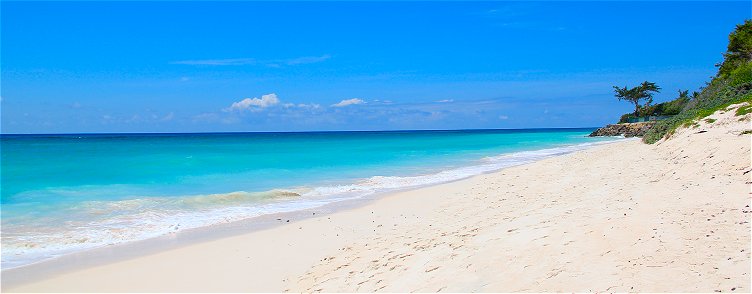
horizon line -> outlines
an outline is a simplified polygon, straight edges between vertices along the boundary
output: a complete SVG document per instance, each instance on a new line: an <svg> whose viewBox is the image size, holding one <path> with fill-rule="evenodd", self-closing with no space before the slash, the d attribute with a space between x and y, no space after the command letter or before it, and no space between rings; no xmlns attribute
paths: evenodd
<svg viewBox="0 0 752 294"><path fill-rule="evenodd" d="M600 127L594 126L587 127L550 127L528 128L479 128L457 129L409 129L387 130L329 130L307 131L231 131L209 132L92 132L70 133L0 133L0 137L5 136L49 136L72 135L165 135L188 134L259 134L302 133L352 133L385 132L423 132L458 131L483 131L506 130L535 130L578 129L595 129Z"/></svg>

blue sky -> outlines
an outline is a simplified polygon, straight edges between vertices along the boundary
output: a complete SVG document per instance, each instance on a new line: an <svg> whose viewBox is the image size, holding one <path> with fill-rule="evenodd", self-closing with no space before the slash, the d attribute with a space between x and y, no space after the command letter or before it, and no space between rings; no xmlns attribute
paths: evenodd
<svg viewBox="0 0 752 294"><path fill-rule="evenodd" d="M2 133L151 132L268 131L587 127L613 122L634 107L613 97L611 85L634 85L646 79L655 82L665 90L656 96L656 102L674 99L678 89L698 90L716 71L714 64L721 61L729 32L751 14L749 2L281 2L1 2L1 80Z"/></svg>

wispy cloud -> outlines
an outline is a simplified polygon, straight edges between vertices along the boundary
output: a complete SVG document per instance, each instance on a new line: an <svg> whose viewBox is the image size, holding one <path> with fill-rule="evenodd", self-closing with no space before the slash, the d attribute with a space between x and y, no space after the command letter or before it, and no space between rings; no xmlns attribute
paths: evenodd
<svg viewBox="0 0 752 294"><path fill-rule="evenodd" d="M541 10L547 8L538 3L530 2L506 2L497 7L481 12L480 15L489 20L491 25L512 30L552 31L565 31L569 29L565 26L555 23L550 19L539 18Z"/></svg>
<svg viewBox="0 0 752 294"><path fill-rule="evenodd" d="M327 54L325 55L314 57L301 57L287 60L284 62L288 65L293 65L306 64L317 63L325 61L331 58L331 56Z"/></svg>
<svg viewBox="0 0 752 294"><path fill-rule="evenodd" d="M351 99L347 99L343 100L338 103L330 105L333 107L343 107L352 105L365 104L366 102L361 99L357 98L353 98Z"/></svg>
<svg viewBox="0 0 752 294"><path fill-rule="evenodd" d="M502 2L493 8L477 12L476 14L487 18L506 19L523 17L535 12L539 5L534 3L526 2Z"/></svg>
<svg viewBox="0 0 752 294"><path fill-rule="evenodd" d="M309 104L301 103L297 104L293 103L286 103L282 105L285 108L294 108L313 109L317 109L321 108L321 105L319 104L313 103Z"/></svg>
<svg viewBox="0 0 752 294"><path fill-rule="evenodd" d="M195 60L189 60L177 61L171 62L171 64L194 65L201 65L224 66L228 66L249 65L253 65L258 64L256 60L252 58L236 58L232 59L217 59Z"/></svg>
<svg viewBox="0 0 752 294"><path fill-rule="evenodd" d="M503 28L510 29L535 30L540 31L566 31L567 27L559 25L549 23L537 22L526 22L521 21L517 22L511 22L497 23L496 25Z"/></svg>
<svg viewBox="0 0 752 294"><path fill-rule="evenodd" d="M253 58L241 58L219 59L184 60L169 62L172 64L202 66L233 66L256 65L271 67L291 66L317 63L325 61L331 58L331 55L327 54L319 56L309 56L286 59L270 60L261 60Z"/></svg>
<svg viewBox="0 0 752 294"><path fill-rule="evenodd" d="M160 119L162 121L169 121L173 120L175 116L174 113L175 112L171 112L169 113Z"/></svg>

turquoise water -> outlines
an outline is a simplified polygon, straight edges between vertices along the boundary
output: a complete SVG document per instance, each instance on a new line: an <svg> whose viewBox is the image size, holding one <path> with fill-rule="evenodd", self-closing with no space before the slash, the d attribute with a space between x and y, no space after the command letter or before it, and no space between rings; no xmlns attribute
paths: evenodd
<svg viewBox="0 0 752 294"><path fill-rule="evenodd" d="M595 143L611 140L585 137L592 129L538 129L534 130L478 130L456 131L259 133L84 135L2 135L1 141L2 267L9 268L79 250L154 237L186 229L245 219L264 214L304 209L390 190L450 181L583 148Z"/></svg>

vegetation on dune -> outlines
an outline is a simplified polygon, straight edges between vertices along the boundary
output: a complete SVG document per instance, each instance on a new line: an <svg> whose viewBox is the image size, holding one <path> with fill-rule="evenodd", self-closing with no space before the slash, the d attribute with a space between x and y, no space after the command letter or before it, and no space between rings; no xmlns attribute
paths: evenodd
<svg viewBox="0 0 752 294"><path fill-rule="evenodd" d="M657 122L654 127L645 134L643 141L651 144L671 135L678 127L688 127L719 110L725 110L729 105L745 102L752 102L752 20L747 20L742 24L737 26L735 30L729 36L729 44L722 63L718 64L719 68L718 74L699 92L695 92L692 98L688 98L686 91L680 91L680 97L667 103L671 104L670 108L674 110L681 105L681 111L671 118ZM744 115L752 112L752 105L738 108L735 115Z"/></svg>
<svg viewBox="0 0 752 294"><path fill-rule="evenodd" d="M664 115L674 115L679 114L688 103L691 99L688 95L688 90L683 91L679 90L679 96L674 100L658 104L654 108L650 110L651 114Z"/></svg>
<svg viewBox="0 0 752 294"><path fill-rule="evenodd" d="M738 108L736 111L735 115L738 116L746 115L747 114L752 113L752 103L751 105L743 106Z"/></svg>
<svg viewBox="0 0 752 294"><path fill-rule="evenodd" d="M727 80L721 80L715 79L712 83L701 92L701 94L690 102L681 113L671 118L657 122L654 127L645 134L643 141L650 144L654 143L665 137L670 136L679 127L687 127L693 125L696 121L706 117L719 110L722 110L733 104L744 102L752 102L752 94L749 87L745 90L729 86ZM752 81L748 81L747 83L748 87ZM736 114L742 115L743 111Z"/></svg>
<svg viewBox="0 0 752 294"><path fill-rule="evenodd" d="M636 118L642 116L670 116L679 114L689 102L691 99L688 94L688 90L683 91L679 90L678 92L679 96L675 99L671 101L665 102L650 106L642 107L641 106L639 115L635 115L634 113L629 113L625 114L620 117L619 123L626 123L629 119ZM698 94L696 91L694 95Z"/></svg>

